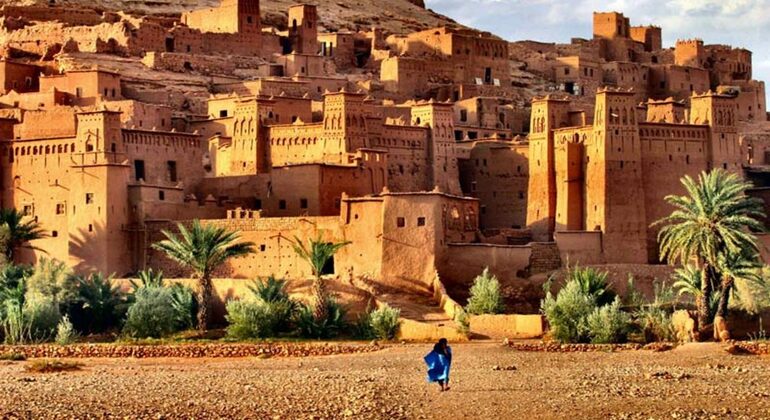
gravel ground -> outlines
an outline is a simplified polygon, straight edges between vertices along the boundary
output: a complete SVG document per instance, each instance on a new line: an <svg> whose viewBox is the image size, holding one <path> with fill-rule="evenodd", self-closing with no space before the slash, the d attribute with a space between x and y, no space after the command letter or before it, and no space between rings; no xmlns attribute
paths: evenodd
<svg viewBox="0 0 770 420"><path fill-rule="evenodd" d="M78 373L30 374L23 369L27 362L0 362L0 418L276 418L577 418L762 418L770 415L770 358L764 356L731 356L716 344L691 344L668 352L630 351L611 353L546 353L520 352L496 343L455 344L451 391L443 393L425 381L422 359L430 345L396 345L375 353L303 358L239 359L81 359L85 366Z"/></svg>

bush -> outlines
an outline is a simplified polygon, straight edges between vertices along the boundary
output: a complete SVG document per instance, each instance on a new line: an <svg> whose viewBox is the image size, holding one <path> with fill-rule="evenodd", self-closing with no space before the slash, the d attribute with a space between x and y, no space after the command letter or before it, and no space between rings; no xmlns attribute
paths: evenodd
<svg viewBox="0 0 770 420"><path fill-rule="evenodd" d="M70 371L80 370L83 365L79 362L68 361L64 361L56 359L40 359L30 362L25 368L28 372L41 373L52 373Z"/></svg>
<svg viewBox="0 0 770 420"><path fill-rule="evenodd" d="M70 321L68 316L65 315L59 323L57 327L57 331L55 339L56 343L60 345L67 345L73 343L76 339L78 335L73 325Z"/></svg>
<svg viewBox="0 0 770 420"><path fill-rule="evenodd" d="M231 300L226 305L227 313L226 318L229 324L227 328L227 336L230 338L240 340L260 338L265 338L274 336L277 324L277 319L271 311L269 306L260 302L241 300Z"/></svg>
<svg viewBox="0 0 770 420"><path fill-rule="evenodd" d="M555 298L549 291L541 304L541 309L549 323L554 338L562 342L572 343L577 342L585 342L589 340L589 329L587 323L588 316L597 308L595 295L585 293L579 282L570 280L562 289Z"/></svg>
<svg viewBox="0 0 770 420"><path fill-rule="evenodd" d="M26 298L29 300L38 298L42 298L50 300L64 309L68 308L77 298L77 283L70 270L65 264L57 260L41 257L37 264L36 264L32 273L26 280Z"/></svg>
<svg viewBox="0 0 770 420"><path fill-rule="evenodd" d="M457 331L461 334L468 336L470 332L470 320L468 315L466 311L462 309L456 313L454 317L454 320L457 325Z"/></svg>
<svg viewBox="0 0 770 420"><path fill-rule="evenodd" d="M23 344L40 341L46 341L53 337L56 328L61 318L61 314L58 307L53 301L43 298L39 298L22 303L18 300L8 300L3 303L4 309L4 317L1 324L4 340L8 344Z"/></svg>
<svg viewBox="0 0 770 420"><path fill-rule="evenodd" d="M175 318L174 322L176 330L182 330L192 328L196 326L197 303L193 291L188 287L177 283L169 287L170 291L171 306L174 310Z"/></svg>
<svg viewBox="0 0 770 420"><path fill-rule="evenodd" d="M576 266L573 268L569 269L567 274L566 283L572 282L576 282L579 286L583 293L593 297L598 306L602 306L607 305L613 302L615 298L615 293L608 289L607 278L609 274L590 267L583 268Z"/></svg>
<svg viewBox="0 0 770 420"><path fill-rule="evenodd" d="M467 305L465 309L468 313L477 315L484 314L492 314L501 313L504 307L500 290L500 285L497 278L489 273L489 269L485 268L480 276L476 277L470 290L470 297Z"/></svg>
<svg viewBox="0 0 770 420"><path fill-rule="evenodd" d="M645 342L676 341L676 333L672 323L671 313L658 306L650 305L642 306L642 307L634 313L634 317L638 326L643 336Z"/></svg>
<svg viewBox="0 0 770 420"><path fill-rule="evenodd" d="M376 338L387 340L391 340L395 338L398 333L400 326L399 316L401 311L386 304L370 313L370 323L372 331Z"/></svg>
<svg viewBox="0 0 770 420"><path fill-rule="evenodd" d="M135 291L143 287L164 287L164 277L162 271L155 271L151 268L146 270L140 271L137 275L137 279L131 279L130 282L134 290Z"/></svg>
<svg viewBox="0 0 770 420"><path fill-rule="evenodd" d="M355 339L364 340L369 340L377 338L372 327L371 322L371 312L367 307L367 311L363 313L357 318L356 322L351 325L352 334Z"/></svg>
<svg viewBox="0 0 770 420"><path fill-rule="evenodd" d="M621 301L617 296L611 304L596 308L587 318L588 335L592 343L599 344L621 343L626 341L630 328L631 319L630 315L621 310Z"/></svg>
<svg viewBox="0 0 770 420"><path fill-rule="evenodd" d="M128 335L135 338L159 338L170 334L179 330L179 313L172 305L172 292L170 288L151 286L153 287L141 287L135 291L133 304L129 307L123 331Z"/></svg>
<svg viewBox="0 0 770 420"><path fill-rule="evenodd" d="M314 317L314 312L312 306L301 305L297 314L296 322L298 330L301 336L305 338L320 339L326 339L335 337L348 326L344 319L346 313L345 309L334 300L330 298L327 302L327 310L328 316L323 320L317 321Z"/></svg>
<svg viewBox="0 0 770 420"><path fill-rule="evenodd" d="M73 323L79 331L87 333L99 333L118 326L126 312L127 306L126 296L117 285L113 284L111 277L105 277L100 273L95 273L87 276L76 276L75 280L77 284L77 298L70 311Z"/></svg>
<svg viewBox="0 0 770 420"><path fill-rule="evenodd" d="M296 302L290 298L286 290L286 281L270 276L265 281L256 282L249 287L255 299L265 305L274 318L275 322L275 332L290 332L291 322L298 307Z"/></svg>

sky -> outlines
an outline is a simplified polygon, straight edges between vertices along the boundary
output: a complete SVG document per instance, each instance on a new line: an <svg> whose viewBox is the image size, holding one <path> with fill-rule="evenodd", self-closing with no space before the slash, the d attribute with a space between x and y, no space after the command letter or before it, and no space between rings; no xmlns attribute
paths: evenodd
<svg viewBox="0 0 770 420"><path fill-rule="evenodd" d="M707 44L724 44L750 49L753 53L753 78L770 82L770 0L670 0L666 1L630 0L601 1L597 0L425 0L426 6L467 26L490 32L509 41L530 40L549 42L568 43L572 37L592 38L592 11L619 11L629 18L632 26L653 24L662 27L664 47L673 47L677 39L701 38Z"/></svg>

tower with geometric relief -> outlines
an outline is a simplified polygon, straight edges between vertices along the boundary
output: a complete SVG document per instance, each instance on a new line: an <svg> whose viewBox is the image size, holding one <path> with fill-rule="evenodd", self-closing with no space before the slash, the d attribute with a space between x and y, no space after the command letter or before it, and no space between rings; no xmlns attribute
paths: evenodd
<svg viewBox="0 0 770 420"><path fill-rule="evenodd" d="M641 143L635 110L636 106L633 92L618 90L604 89L597 92L593 130L593 139L586 149L586 230L602 230L602 243L607 260L612 261L632 263L646 263L648 259L646 245L647 223L643 201L644 193L642 174L642 162Z"/></svg>
<svg viewBox="0 0 770 420"><path fill-rule="evenodd" d="M460 195L459 172L455 148L454 129L454 111L453 104L449 103L436 102L432 98L429 102L411 107L412 125L426 126L431 128L430 143L428 149L428 159L431 165L430 180L433 187L438 187L441 191L453 194Z"/></svg>
<svg viewBox="0 0 770 420"><path fill-rule="evenodd" d="M529 141L529 178L527 216L527 224L535 241L552 241L555 228L556 208L556 189L554 151L554 129L569 126L570 101L547 96L533 99L532 104Z"/></svg>

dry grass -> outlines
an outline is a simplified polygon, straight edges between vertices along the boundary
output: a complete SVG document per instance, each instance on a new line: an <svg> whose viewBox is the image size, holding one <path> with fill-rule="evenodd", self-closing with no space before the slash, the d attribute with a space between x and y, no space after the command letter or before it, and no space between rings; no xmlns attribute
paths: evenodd
<svg viewBox="0 0 770 420"><path fill-rule="evenodd" d="M53 359L39 359L30 362L25 368L28 372L39 373L50 373L81 370L82 363L77 362Z"/></svg>
<svg viewBox="0 0 770 420"><path fill-rule="evenodd" d="M26 360L26 358L24 354L16 352L12 351L0 354L0 361L21 361Z"/></svg>

